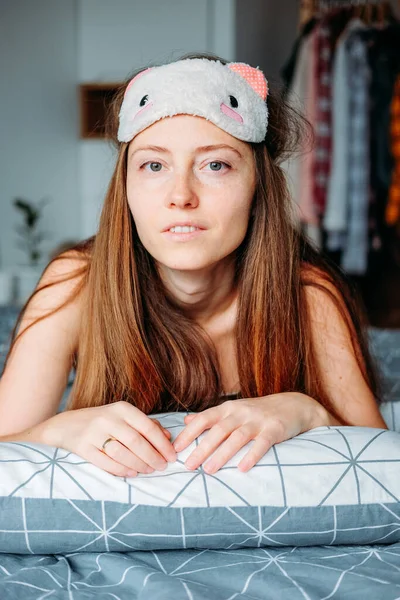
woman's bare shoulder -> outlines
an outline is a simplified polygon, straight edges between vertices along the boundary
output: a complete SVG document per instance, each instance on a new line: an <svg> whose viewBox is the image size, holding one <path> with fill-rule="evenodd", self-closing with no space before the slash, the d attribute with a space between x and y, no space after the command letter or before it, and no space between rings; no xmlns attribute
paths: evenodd
<svg viewBox="0 0 400 600"><path fill-rule="evenodd" d="M315 283L320 284L324 282L330 282L331 278L327 272L322 267L315 265L302 261L300 269L301 281L306 284Z"/></svg>
<svg viewBox="0 0 400 600"><path fill-rule="evenodd" d="M60 311L66 320L65 325L73 325L72 319L78 317L81 311L85 293L85 277L88 267L88 258L75 251L66 251L51 261L44 271L35 289L35 293L26 307L22 319L25 325L34 320L47 315L53 311Z"/></svg>
<svg viewBox="0 0 400 600"><path fill-rule="evenodd" d="M16 339L7 359L6 365L0 381L0 435L12 434L17 427L22 430L46 419L55 414L66 386L74 355L78 350L85 291L85 273L87 269L87 260L72 252L65 252L62 258L51 261L45 270L36 287L36 292L30 299L21 316Z"/></svg>
<svg viewBox="0 0 400 600"><path fill-rule="evenodd" d="M43 272L40 282L41 285L49 283L62 283L63 280L72 282L72 286L76 285L89 266L90 258L86 255L76 250L68 250L63 252L51 260Z"/></svg>
<svg viewBox="0 0 400 600"><path fill-rule="evenodd" d="M35 328L38 336L40 328L46 335L49 330L55 331L59 330L68 341L70 346L75 353L78 342L81 315L83 310L83 304L85 296L85 277L88 267L88 259L74 251L68 251L59 255L48 264L36 286L35 292L22 313L17 334L21 333L37 320L40 327L36 324L32 325L32 332Z"/></svg>

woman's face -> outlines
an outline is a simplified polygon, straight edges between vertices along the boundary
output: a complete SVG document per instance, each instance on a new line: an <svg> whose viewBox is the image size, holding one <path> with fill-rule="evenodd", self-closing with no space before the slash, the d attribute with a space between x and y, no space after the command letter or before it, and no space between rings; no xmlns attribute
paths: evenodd
<svg viewBox="0 0 400 600"><path fill-rule="evenodd" d="M193 271L207 269L231 255L242 242L246 234L255 186L255 163L251 146L225 132L204 118L187 115L179 115L162 119L141 132L130 142L128 151L127 192L129 206L135 222L139 238L144 246L157 262L159 267L182 271ZM175 233L164 230L178 223L190 223L203 229L194 233Z"/></svg>

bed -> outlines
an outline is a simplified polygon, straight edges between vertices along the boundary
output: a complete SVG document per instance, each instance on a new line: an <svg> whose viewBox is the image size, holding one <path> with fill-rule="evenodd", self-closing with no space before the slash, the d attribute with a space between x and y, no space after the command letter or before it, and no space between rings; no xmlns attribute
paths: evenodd
<svg viewBox="0 0 400 600"><path fill-rule="evenodd" d="M90 598L219 600L244 599L331 599L394 600L400 598L400 331L369 330L370 342L385 377L385 402L380 408L390 430L350 427L319 427L273 447L248 473L240 473L236 467L247 450L247 445L213 476L205 473L201 467L193 472L185 470L184 462L194 445L188 446L166 470L130 479L112 476L66 450L38 444L0 442L0 600L53 598L73 600ZM163 413L153 416L176 437L183 426L184 413ZM3 333L3 356L7 344ZM8 324L13 318L10 310Z"/></svg>

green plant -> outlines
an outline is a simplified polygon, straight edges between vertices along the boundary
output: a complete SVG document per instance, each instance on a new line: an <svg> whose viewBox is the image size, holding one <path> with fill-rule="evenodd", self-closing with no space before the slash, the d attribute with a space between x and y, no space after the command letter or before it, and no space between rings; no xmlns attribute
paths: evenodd
<svg viewBox="0 0 400 600"><path fill-rule="evenodd" d="M46 232L39 230L40 221L42 216L44 206L50 202L48 199L41 199L38 204L19 198L15 198L13 202L14 206L22 213L24 221L22 225L17 225L15 228L21 239L16 245L28 254L29 265L34 266L38 264L43 254L41 246L44 239L53 237Z"/></svg>

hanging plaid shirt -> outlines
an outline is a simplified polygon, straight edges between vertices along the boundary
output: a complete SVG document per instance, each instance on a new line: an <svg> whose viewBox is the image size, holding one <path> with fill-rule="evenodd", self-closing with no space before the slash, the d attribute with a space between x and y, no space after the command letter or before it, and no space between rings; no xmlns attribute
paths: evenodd
<svg viewBox="0 0 400 600"><path fill-rule="evenodd" d="M315 77L316 81L315 102L316 106L315 125L315 140L313 172L314 179L313 186L313 199L317 214L323 216L325 209L331 161L332 142L331 119L331 98L332 94L331 85L332 68L335 44L338 38L344 29L349 19L349 10L341 9L332 12L327 16L321 19L320 23L316 26L315 37Z"/></svg>
<svg viewBox="0 0 400 600"><path fill-rule="evenodd" d="M398 74L391 104L391 119L390 124L391 146L392 155L394 160L394 166L385 214L385 221L390 226L400 223L400 76Z"/></svg>
<svg viewBox="0 0 400 600"><path fill-rule="evenodd" d="M368 217L370 186L369 127L369 90L370 74L366 41L362 37L362 32L356 30L348 38L346 42L347 60L347 69L349 94L348 147L348 174L347 178L348 216L347 229L345 245L341 260L341 266L348 273L356 275L363 275L367 272L368 260Z"/></svg>
<svg viewBox="0 0 400 600"><path fill-rule="evenodd" d="M330 170L331 148L331 76L332 50L328 23L323 19L316 29L315 39L316 71L315 69L316 89L316 100L315 107L316 111L315 134L315 143L313 173L314 177L313 188L314 205L319 216L323 214L325 209L327 185Z"/></svg>

